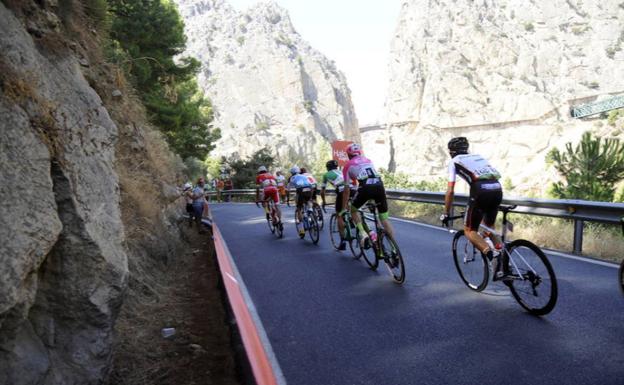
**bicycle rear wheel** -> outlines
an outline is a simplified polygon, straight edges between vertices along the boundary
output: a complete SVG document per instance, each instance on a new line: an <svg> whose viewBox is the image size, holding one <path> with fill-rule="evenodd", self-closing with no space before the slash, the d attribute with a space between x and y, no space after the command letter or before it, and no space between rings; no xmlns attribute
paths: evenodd
<svg viewBox="0 0 624 385"><path fill-rule="evenodd" d="M624 293L624 260L623 260L620 265L619 272L619 283L620 289L622 292L623 295Z"/></svg>
<svg viewBox="0 0 624 385"><path fill-rule="evenodd" d="M389 271L395 282L402 284L405 280L405 267L403 258L397 243L389 234L383 232L380 235L381 239L379 243L381 247L383 258Z"/></svg>
<svg viewBox="0 0 624 385"><path fill-rule="evenodd" d="M308 215L308 231L310 238L314 244L317 244L319 240L320 236L320 232L318 223L315 216L313 215Z"/></svg>
<svg viewBox="0 0 624 385"><path fill-rule="evenodd" d="M460 277L465 284L471 289L478 292L484 290L488 283L489 275L489 270L486 257L468 240L464 233L464 230L460 230L455 235L453 239L452 248L454 263Z"/></svg>
<svg viewBox="0 0 624 385"><path fill-rule="evenodd" d="M506 281L513 296L520 305L532 314L537 315L545 315L552 311L556 303L558 294L558 288L555 273L549 261L541 249L532 243L526 240L515 240L509 244L505 251L507 254L504 260L505 265L509 272L510 280Z"/></svg>
<svg viewBox="0 0 624 385"><path fill-rule="evenodd" d="M282 238L283 236L283 224L280 219L280 221L275 225L275 234L278 238Z"/></svg>
<svg viewBox="0 0 624 385"><path fill-rule="evenodd" d="M313 212L319 226L319 230L322 230L324 226L324 219L323 212L321 207L318 203L314 202L313 205Z"/></svg>
<svg viewBox="0 0 624 385"><path fill-rule="evenodd" d="M333 246L337 251L338 249L341 241L340 232L338 227L337 218L337 213L336 215L335 213L331 215L329 223L329 229L330 239Z"/></svg>
<svg viewBox="0 0 624 385"><path fill-rule="evenodd" d="M351 226L349 231L350 237L348 240L349 247L354 259L360 259L362 256L362 251L360 245L358 241L359 237L359 230L355 227L349 218L349 223L345 223L346 226Z"/></svg>

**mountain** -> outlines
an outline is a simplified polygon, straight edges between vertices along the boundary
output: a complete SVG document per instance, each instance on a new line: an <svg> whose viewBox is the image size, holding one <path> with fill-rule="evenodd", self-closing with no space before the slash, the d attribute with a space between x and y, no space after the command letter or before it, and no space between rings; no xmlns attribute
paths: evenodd
<svg viewBox="0 0 624 385"><path fill-rule="evenodd" d="M300 159L310 160L317 157L323 144L338 139L359 139L358 125L345 77L332 62L305 42L295 30L286 11L273 2L258 4L241 13L222 0L176 0L184 20L188 41L186 53L202 62L199 84L211 99L215 110L215 125L221 129L222 136L213 152L214 156L244 157L265 146L271 148L281 161Z"/></svg>
<svg viewBox="0 0 624 385"><path fill-rule="evenodd" d="M387 128L363 134L365 144L371 144L373 156L398 171L406 172L416 179L443 178L448 160L446 144L451 137L463 135L469 138L473 150L487 157L515 185L540 193L545 186L544 180L556 177L547 168L544 161L547 152L554 147L563 147L566 142L577 142L584 131L590 130L602 136L622 135L620 129L609 125L599 117L582 120L570 118L570 107L607 98L624 92L624 6L617 0L596 1L554 0L545 2L512 0L411 0L403 3L391 48L388 93L385 107Z"/></svg>

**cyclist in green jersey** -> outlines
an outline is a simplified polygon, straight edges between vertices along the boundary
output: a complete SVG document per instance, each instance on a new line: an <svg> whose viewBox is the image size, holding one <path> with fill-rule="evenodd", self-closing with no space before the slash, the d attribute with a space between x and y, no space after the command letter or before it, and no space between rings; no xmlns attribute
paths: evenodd
<svg viewBox="0 0 624 385"><path fill-rule="evenodd" d="M332 184L335 187L336 197L335 207L336 213L340 213L342 211L343 205L342 193L345 187L344 180L342 174L338 169L338 164L336 160L330 160L326 162L327 172L323 175L321 187L321 196L323 208L326 206L325 193L326 187L328 183ZM343 237L345 225L343 216L337 216L337 222L341 239L339 250L346 250L346 243ZM351 196L353 195L353 191L350 192Z"/></svg>

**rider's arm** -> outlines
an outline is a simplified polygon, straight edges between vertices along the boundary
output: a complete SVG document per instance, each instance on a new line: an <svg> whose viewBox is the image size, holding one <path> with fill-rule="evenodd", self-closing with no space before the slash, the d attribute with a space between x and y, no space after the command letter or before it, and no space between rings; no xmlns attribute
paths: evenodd
<svg viewBox="0 0 624 385"><path fill-rule="evenodd" d="M454 189L456 178L456 174L455 163L451 158L448 168L448 184L447 191L445 197L445 205L444 214L448 216L450 214L452 206L454 195Z"/></svg>
<svg viewBox="0 0 624 385"><path fill-rule="evenodd" d="M454 195L454 188L455 182L449 182L448 184L447 191L445 197L445 205L444 214L448 216L449 214L450 216L450 211L452 206Z"/></svg>

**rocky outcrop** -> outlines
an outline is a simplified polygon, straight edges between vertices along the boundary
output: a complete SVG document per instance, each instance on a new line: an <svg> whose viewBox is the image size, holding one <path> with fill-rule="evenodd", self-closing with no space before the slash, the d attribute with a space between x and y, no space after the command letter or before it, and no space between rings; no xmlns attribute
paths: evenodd
<svg viewBox="0 0 624 385"><path fill-rule="evenodd" d="M308 161L319 156L319 144L337 139L359 139L358 126L345 78L333 63L305 42L292 26L288 13L273 2L259 4L243 12L237 12L224 0L176 0L184 19L188 38L187 53L199 59L203 65L198 82L213 102L215 111L215 125L221 128L222 137L212 155L239 156L244 157L265 146L270 147L282 162L304 157Z"/></svg>
<svg viewBox="0 0 624 385"><path fill-rule="evenodd" d="M60 32L57 1L41 1L16 5L17 11L25 12L20 19L0 2L0 77L2 88L0 99L0 199L0 380L0 384L82 384L101 383L109 369L113 325L126 285L128 270L126 253L123 246L124 232L119 208L120 194L115 165L115 148L118 132L100 98L84 77L81 69L89 66L89 60L72 52Z"/></svg>
<svg viewBox="0 0 624 385"><path fill-rule="evenodd" d="M553 146L562 147L566 142L579 140L583 131L592 130L602 135L617 135L617 131L596 120L573 120L569 114L569 107L624 92L624 9L618 0L587 2L572 0L556 0L547 2L504 0L413 0L404 2L391 49L389 90L386 105L386 120L390 127L384 131L372 131L364 137L365 143L384 142L384 146L377 146L372 154L396 164L396 170L410 173L416 180L444 176L444 165L447 160L446 143L451 136L467 135L473 144L473 149L488 157L514 184L526 188L545 186L543 177L537 180L533 174L545 172L544 156ZM393 149L389 148L389 135L393 138Z"/></svg>

